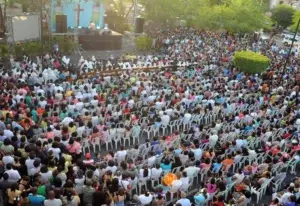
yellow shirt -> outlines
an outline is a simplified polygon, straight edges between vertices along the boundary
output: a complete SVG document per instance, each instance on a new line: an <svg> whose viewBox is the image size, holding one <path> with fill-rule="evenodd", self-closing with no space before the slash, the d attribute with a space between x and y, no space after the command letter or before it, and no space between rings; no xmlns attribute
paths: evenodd
<svg viewBox="0 0 300 206"><path fill-rule="evenodd" d="M8 203L13 204L14 204L14 201L16 197L20 197L21 193L22 192L18 190L12 191L10 190L12 189L8 189L7 191L8 197Z"/></svg>

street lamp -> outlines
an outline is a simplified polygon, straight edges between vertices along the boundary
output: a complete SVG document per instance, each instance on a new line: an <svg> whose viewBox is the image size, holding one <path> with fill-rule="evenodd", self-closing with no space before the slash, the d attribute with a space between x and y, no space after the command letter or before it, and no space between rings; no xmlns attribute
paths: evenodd
<svg viewBox="0 0 300 206"><path fill-rule="evenodd" d="M288 55L286 60L285 63L283 72L286 72L287 63L289 62L290 55L293 47L296 36L298 32L300 21L300 17L297 24L296 30L293 37L291 45L289 49Z"/></svg>

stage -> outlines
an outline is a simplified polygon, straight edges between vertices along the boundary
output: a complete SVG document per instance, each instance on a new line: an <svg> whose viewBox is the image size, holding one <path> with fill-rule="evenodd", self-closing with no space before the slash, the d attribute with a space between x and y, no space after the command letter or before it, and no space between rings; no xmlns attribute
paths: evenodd
<svg viewBox="0 0 300 206"><path fill-rule="evenodd" d="M78 40L84 50L111 50L121 50L122 44L122 34L112 31L108 34L109 33L104 33L98 30L94 31L90 31L83 32L79 32L78 36Z"/></svg>

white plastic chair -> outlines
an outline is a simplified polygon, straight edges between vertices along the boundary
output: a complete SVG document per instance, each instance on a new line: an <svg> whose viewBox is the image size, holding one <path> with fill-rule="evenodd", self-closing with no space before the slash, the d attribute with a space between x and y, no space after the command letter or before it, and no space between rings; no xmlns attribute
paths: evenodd
<svg viewBox="0 0 300 206"><path fill-rule="evenodd" d="M93 151L96 152L96 148L98 147L100 152L101 147L100 144L100 137L94 137L96 138L92 139L91 143L93 147Z"/></svg>
<svg viewBox="0 0 300 206"><path fill-rule="evenodd" d="M86 152L86 148L90 154L90 146L89 139L85 138L85 140L84 138L82 142L83 146L82 144L82 150L85 156Z"/></svg>
<svg viewBox="0 0 300 206"><path fill-rule="evenodd" d="M251 193L256 195L257 201L257 205L258 203L262 197L263 193L263 189L265 188L262 188L262 187L257 190L255 188L251 187Z"/></svg>
<svg viewBox="0 0 300 206"><path fill-rule="evenodd" d="M153 131L154 126L152 125L150 126L149 126L145 128L144 128L142 133L145 133L143 132L147 133L147 138L150 139L150 136Z"/></svg>
<svg viewBox="0 0 300 206"><path fill-rule="evenodd" d="M122 138L124 147L126 143L126 139L128 142L128 146L132 145L131 144L130 135L132 133L126 133L124 137Z"/></svg>
<svg viewBox="0 0 300 206"><path fill-rule="evenodd" d="M139 194L142 194L142 187L144 186L147 191L147 181L145 180L142 181L138 181L138 186Z"/></svg>
<svg viewBox="0 0 300 206"><path fill-rule="evenodd" d="M170 129L170 133L172 134L173 133L173 129L174 129L176 124L176 120L172 121L170 121L168 126Z"/></svg>
<svg viewBox="0 0 300 206"><path fill-rule="evenodd" d="M272 182L272 190L274 193L278 192L278 191L280 188L282 183L285 179L286 177L286 173L284 172L285 173L281 173L277 175L280 176L275 182Z"/></svg>
<svg viewBox="0 0 300 206"><path fill-rule="evenodd" d="M108 145L110 144L112 150L113 148L112 136L110 135L109 134L105 141L106 149L108 152Z"/></svg>

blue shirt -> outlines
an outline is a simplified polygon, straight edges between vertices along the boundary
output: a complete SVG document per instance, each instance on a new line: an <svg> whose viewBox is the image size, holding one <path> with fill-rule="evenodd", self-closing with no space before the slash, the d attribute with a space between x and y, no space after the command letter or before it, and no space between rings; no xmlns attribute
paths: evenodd
<svg viewBox="0 0 300 206"><path fill-rule="evenodd" d="M30 203L30 206L43 206L44 200L45 202L45 197L41 196L42 195L37 195L29 194L28 198Z"/></svg>
<svg viewBox="0 0 300 206"><path fill-rule="evenodd" d="M171 163L168 165L161 163L160 166L161 167L163 171L167 172L171 172L172 167L172 163Z"/></svg>
<svg viewBox="0 0 300 206"><path fill-rule="evenodd" d="M217 173L215 172L219 172L220 168L221 170L222 164L220 163L213 163L213 165L212 172Z"/></svg>
<svg viewBox="0 0 300 206"><path fill-rule="evenodd" d="M203 194L199 194L196 196L194 196L195 204L198 206L204 205L205 201L205 196L204 198Z"/></svg>

